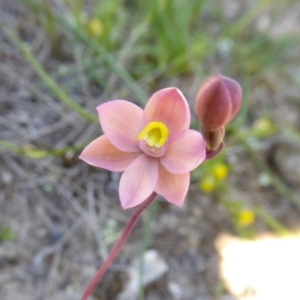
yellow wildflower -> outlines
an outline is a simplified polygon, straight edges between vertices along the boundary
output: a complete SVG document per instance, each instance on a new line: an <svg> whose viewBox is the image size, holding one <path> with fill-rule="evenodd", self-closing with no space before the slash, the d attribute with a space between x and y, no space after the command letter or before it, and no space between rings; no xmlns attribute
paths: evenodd
<svg viewBox="0 0 300 300"><path fill-rule="evenodd" d="M103 30L103 26L102 22L98 19L97 18L93 18L89 20L87 24L87 28L90 34L95 37L99 37L102 34Z"/></svg>
<svg viewBox="0 0 300 300"><path fill-rule="evenodd" d="M256 119L253 125L252 130L253 135L261 138L269 136L274 133L275 129L273 124L272 124L271 120L266 117L261 117L257 119Z"/></svg>
<svg viewBox="0 0 300 300"><path fill-rule="evenodd" d="M244 209L240 211L237 216L237 224L242 227L246 227L250 225L254 222L255 216L252 210L246 209Z"/></svg>
<svg viewBox="0 0 300 300"><path fill-rule="evenodd" d="M199 183L199 187L202 192L209 193L215 188L216 184L216 183L215 179L211 176L206 176L208 177L204 177Z"/></svg>
<svg viewBox="0 0 300 300"><path fill-rule="evenodd" d="M223 180L227 177L228 173L228 166L226 164L222 163L220 163L216 164L213 168L213 172L212 173L215 178L219 180Z"/></svg>

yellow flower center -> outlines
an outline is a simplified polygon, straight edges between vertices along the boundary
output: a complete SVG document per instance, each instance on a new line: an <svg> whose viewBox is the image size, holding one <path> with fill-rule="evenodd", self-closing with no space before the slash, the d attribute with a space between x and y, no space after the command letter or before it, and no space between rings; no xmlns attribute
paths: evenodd
<svg viewBox="0 0 300 300"><path fill-rule="evenodd" d="M163 146L168 138L168 133L169 135L168 129L165 124L162 123L157 121L156 121L149 123L140 133L137 140L142 140L142 139L146 142L148 146L153 147L159 148Z"/></svg>

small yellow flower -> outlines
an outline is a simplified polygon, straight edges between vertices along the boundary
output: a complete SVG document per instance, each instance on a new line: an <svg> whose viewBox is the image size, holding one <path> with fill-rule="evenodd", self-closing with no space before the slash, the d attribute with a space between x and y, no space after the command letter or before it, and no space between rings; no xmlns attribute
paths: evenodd
<svg viewBox="0 0 300 300"><path fill-rule="evenodd" d="M208 177L204 177L201 181L200 179L199 186L200 190L205 193L210 193L215 188L216 184L216 183L215 179L211 176L206 176Z"/></svg>
<svg viewBox="0 0 300 300"><path fill-rule="evenodd" d="M252 130L253 134L258 137L265 137L269 136L273 134L275 130L274 126L271 121L271 120L266 117L261 117L257 119L256 119L253 125Z"/></svg>
<svg viewBox="0 0 300 300"><path fill-rule="evenodd" d="M240 211L237 216L237 224L242 227L246 227L250 225L254 222L255 216L252 210L246 209L244 209Z"/></svg>
<svg viewBox="0 0 300 300"><path fill-rule="evenodd" d="M103 26L102 22L98 19L97 18L93 18L89 20L87 24L87 28L90 34L95 37L99 37L102 34L103 30Z"/></svg>
<svg viewBox="0 0 300 300"><path fill-rule="evenodd" d="M213 168L213 172L212 173L215 178L219 180L223 180L227 177L228 173L228 166L226 164L222 163L220 163L216 164Z"/></svg>

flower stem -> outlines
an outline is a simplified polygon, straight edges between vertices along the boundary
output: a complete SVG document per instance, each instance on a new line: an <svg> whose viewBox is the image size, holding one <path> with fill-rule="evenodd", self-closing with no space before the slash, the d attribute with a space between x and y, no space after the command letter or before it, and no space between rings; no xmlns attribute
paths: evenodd
<svg viewBox="0 0 300 300"><path fill-rule="evenodd" d="M144 225L142 238L140 250L139 265L139 275L138 288L139 286L138 293L138 300L144 300L143 280L144 268L144 256L146 249L148 245L150 234L151 225L154 216L157 203L157 202L152 205L151 205L148 210L146 216L146 220Z"/></svg>
<svg viewBox="0 0 300 300"><path fill-rule="evenodd" d="M105 261L98 270L87 286L82 296L81 300L87 300L90 295L105 273L120 251L123 245L127 239L135 225L142 213L148 206L152 204L155 199L157 195L154 191L145 201L138 206L129 220L124 229L119 239L114 246L109 254L109 255Z"/></svg>

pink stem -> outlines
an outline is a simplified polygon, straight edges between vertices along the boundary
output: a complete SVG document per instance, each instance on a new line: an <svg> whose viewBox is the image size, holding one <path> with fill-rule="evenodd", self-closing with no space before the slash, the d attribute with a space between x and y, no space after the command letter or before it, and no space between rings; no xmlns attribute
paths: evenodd
<svg viewBox="0 0 300 300"><path fill-rule="evenodd" d="M84 292L82 296L81 300L87 300L92 293L94 289L101 279L120 251L123 245L127 239L135 225L142 213L155 199L157 195L154 191L145 201L138 206L129 220L124 229L119 239L114 246L109 254L109 255L105 261L100 267L94 276L89 283Z"/></svg>

